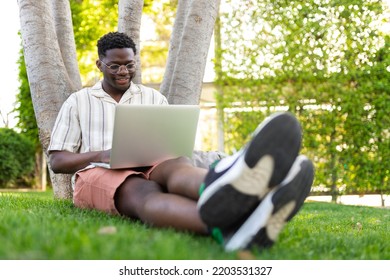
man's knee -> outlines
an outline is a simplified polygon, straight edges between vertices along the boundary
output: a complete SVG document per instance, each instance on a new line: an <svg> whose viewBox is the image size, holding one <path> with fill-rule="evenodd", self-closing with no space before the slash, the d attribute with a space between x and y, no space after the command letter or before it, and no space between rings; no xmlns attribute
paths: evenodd
<svg viewBox="0 0 390 280"><path fill-rule="evenodd" d="M156 167L151 174L150 178L158 182L166 181L165 182L164 184L168 183L169 180L174 176L175 176L180 173L183 169L183 168L187 169L188 167L192 168L194 167L191 161L188 157L181 156L176 158L170 159L163 162Z"/></svg>
<svg viewBox="0 0 390 280"><path fill-rule="evenodd" d="M140 207L143 207L149 195L162 192L161 186L155 182L147 180L146 179L132 176L125 180L123 184L117 189L114 197L115 199L115 204L118 212L127 216L137 217Z"/></svg>
<svg viewBox="0 0 390 280"><path fill-rule="evenodd" d="M187 165L188 166L193 166L193 164L190 158L183 156L181 156L173 159L171 159L167 161L171 163L172 164L173 164L181 166Z"/></svg>

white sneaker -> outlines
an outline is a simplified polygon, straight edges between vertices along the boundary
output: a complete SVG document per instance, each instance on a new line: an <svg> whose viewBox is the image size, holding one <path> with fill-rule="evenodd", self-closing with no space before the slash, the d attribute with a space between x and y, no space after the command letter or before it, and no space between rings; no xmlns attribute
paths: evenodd
<svg viewBox="0 0 390 280"><path fill-rule="evenodd" d="M300 125L298 121L292 114L285 112L283 113L276 113L272 115L259 125L254 134L251 141L242 149L234 155L223 159L211 167L200 190L200 197L197 205L201 218L210 228L217 227L223 229L231 226L249 214L267 194L271 189L280 184L287 174L290 169L300 150L302 134Z"/></svg>
<svg viewBox="0 0 390 280"><path fill-rule="evenodd" d="M314 177L314 167L311 161L305 156L300 155L296 160L287 176L280 184L280 185L267 194L267 195L252 213L242 224L238 229L230 234L225 235L224 246L226 251L232 251L242 249L247 249L256 246L262 248L272 246L276 240L279 234L287 222L292 219L299 210L310 192Z"/></svg>

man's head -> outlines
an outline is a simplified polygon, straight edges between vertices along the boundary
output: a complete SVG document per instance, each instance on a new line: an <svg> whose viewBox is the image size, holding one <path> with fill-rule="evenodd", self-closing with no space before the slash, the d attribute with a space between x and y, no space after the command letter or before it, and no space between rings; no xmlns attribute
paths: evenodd
<svg viewBox="0 0 390 280"><path fill-rule="evenodd" d="M136 58L135 60L136 49L134 41L124 33L116 32L110 32L99 39L97 43L98 53L99 58L96 62L97 66L103 74L104 77L102 83L104 90L113 97L119 99L122 94L130 87L130 83L135 74L136 66Z"/></svg>
<svg viewBox="0 0 390 280"><path fill-rule="evenodd" d="M130 37L123 33L117 32L111 32L104 35L98 40L97 45L99 58L102 59L105 57L108 50L119 48L129 48L133 50L135 56L136 54L136 47L134 42Z"/></svg>

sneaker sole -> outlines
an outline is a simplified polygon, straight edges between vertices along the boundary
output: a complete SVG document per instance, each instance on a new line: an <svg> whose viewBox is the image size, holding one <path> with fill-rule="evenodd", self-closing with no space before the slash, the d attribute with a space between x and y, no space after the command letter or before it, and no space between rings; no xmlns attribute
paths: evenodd
<svg viewBox="0 0 390 280"><path fill-rule="evenodd" d="M225 251L232 251L242 249L246 249L255 246L262 248L272 246L286 223L294 217L303 204L310 191L314 177L314 168L312 162L304 156L299 156L285 179L280 186L270 192L253 212L245 222L227 242L225 245Z"/></svg>
<svg viewBox="0 0 390 280"><path fill-rule="evenodd" d="M221 176L206 188L200 197L198 203L198 209L202 219L208 226L224 228L231 226L251 212L272 188L280 183L286 175L291 167L299 152L301 141L301 128L299 123L294 116L289 113L277 113L270 117L260 125L254 133L255 135L247 147L239 154L221 166L219 164L215 167L215 171L223 175ZM225 165L226 174L223 174Z"/></svg>

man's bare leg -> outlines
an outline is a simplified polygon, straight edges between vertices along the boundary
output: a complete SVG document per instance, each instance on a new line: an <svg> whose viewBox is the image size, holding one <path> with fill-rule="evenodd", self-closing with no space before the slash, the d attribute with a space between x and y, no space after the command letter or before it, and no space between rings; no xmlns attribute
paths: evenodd
<svg viewBox="0 0 390 280"><path fill-rule="evenodd" d="M166 187L166 192L176 194L190 198L197 201L199 197L199 189L201 184L203 183L208 170L203 168L194 167L190 159L183 157L179 157L179 158L168 160L158 165L153 171L150 175L150 180L157 182L160 186Z"/></svg>
<svg viewBox="0 0 390 280"><path fill-rule="evenodd" d="M163 191L161 186L156 182L133 176L130 176L118 189L115 195L115 202L117 210L123 215L139 219L147 224L158 227L171 227L180 230L186 230L203 234L207 234L207 227L202 221L198 213L196 202L192 199L175 194L167 193Z"/></svg>

